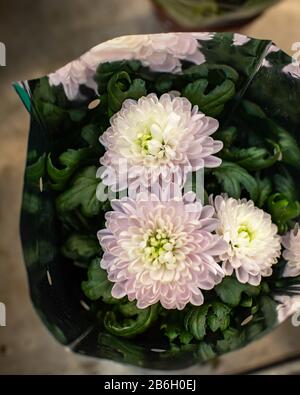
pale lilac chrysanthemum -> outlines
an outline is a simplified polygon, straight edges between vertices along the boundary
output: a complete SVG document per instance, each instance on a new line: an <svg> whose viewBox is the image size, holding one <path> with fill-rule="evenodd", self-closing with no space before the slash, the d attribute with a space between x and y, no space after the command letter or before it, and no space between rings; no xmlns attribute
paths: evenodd
<svg viewBox="0 0 300 395"><path fill-rule="evenodd" d="M130 60L135 59L140 61L144 66L149 67L152 71L177 73L181 71L181 60L185 60L198 65L205 62L205 57L201 50L201 45L199 41L208 40L212 38L215 33L160 33L162 34L139 35L134 35L118 37L100 44L94 47L77 59L69 63L48 76L50 84L56 86L62 84L67 97L72 100L79 96L79 86L82 84L94 89L97 93L97 85L94 79L95 72L100 63L111 62L122 60Z"/></svg>
<svg viewBox="0 0 300 395"><path fill-rule="evenodd" d="M272 266L276 263L279 256L281 248L280 237L277 233L277 226L272 223L271 216L262 210L254 206L254 203L245 199L238 200L224 196L217 196L214 201L214 205L216 212L216 216L220 221L216 232L228 243L228 250L220 256L220 260L223 261L222 267L226 275L231 275L235 271L238 280L242 283L248 283L256 286L260 284L262 277L266 277L272 275Z"/></svg>
<svg viewBox="0 0 300 395"><path fill-rule="evenodd" d="M112 297L121 298L127 295L130 301L137 300L137 308L145 308L158 302L166 309L182 309L189 303L196 305L202 305L204 298L201 290L207 290L211 289L220 282L224 274L216 259L221 254L226 250L227 245L220 237L213 233L218 223L217 219L213 218L214 210L211 206L202 206L200 202L196 201L194 193L190 192L183 196L162 200L156 195L139 194L135 200L127 197L110 202L114 211L106 213L106 229L98 231L98 237L104 253L100 266L107 271L109 280L114 283L112 290Z"/></svg>
<svg viewBox="0 0 300 395"><path fill-rule="evenodd" d="M107 168L101 176L105 185L112 187L113 191L119 191L131 187L135 190L138 186L149 187L159 181L174 182L179 185L183 185L189 172L195 171L205 167L216 167L220 165L222 159L212 156L223 148L222 142L213 140L211 136L218 128L218 121L198 111L198 106L192 106L186 97L175 97L169 94L164 94L159 98L153 93L136 101L129 99L124 102L121 110L111 118L111 125L100 138L100 142L105 146L106 152L99 162Z"/></svg>
<svg viewBox="0 0 300 395"><path fill-rule="evenodd" d="M284 270L283 277L294 277L300 275L300 237L299 224L296 224L293 230L289 231L287 234L282 237L282 244L285 249L283 252L283 257L287 262Z"/></svg>

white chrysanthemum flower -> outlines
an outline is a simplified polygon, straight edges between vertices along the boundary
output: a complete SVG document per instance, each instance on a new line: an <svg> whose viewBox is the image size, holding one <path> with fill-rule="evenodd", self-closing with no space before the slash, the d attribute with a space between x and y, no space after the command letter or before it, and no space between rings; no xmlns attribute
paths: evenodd
<svg viewBox="0 0 300 395"><path fill-rule="evenodd" d="M242 283L248 283L254 285L258 285L261 281L261 277L266 277L272 275L272 265L276 263L281 251L280 236L277 235L277 226L272 223L271 216L262 210L254 206L253 201L242 200L238 200L221 196L217 196L214 201L216 215L220 222L217 232L228 244L228 251L219 258L223 261L223 268L226 274L230 275L235 271L238 280Z"/></svg>
<svg viewBox="0 0 300 395"><path fill-rule="evenodd" d="M206 167L216 167L220 165L222 159L212 156L223 148L222 142L213 140L211 136L218 128L218 121L198 111L197 105L193 107L186 97L175 97L166 93L159 98L154 93L135 101L128 99L123 104L122 109L111 118L111 125L99 140L106 147L106 152L99 162L107 168L101 176L105 185L112 187L113 191L125 189L130 186L134 191L140 186L147 188L159 181L172 182L182 186L188 173Z"/></svg>
<svg viewBox="0 0 300 395"><path fill-rule="evenodd" d="M203 206L197 201L194 193L190 192L183 196L167 197L160 197L156 195L138 194L136 199L125 197L119 200L111 200L113 211L106 213L106 229L98 231L98 237L104 252L101 262L101 267L107 271L109 280L114 283L112 290L112 297L121 298L127 295L130 301L137 300L137 308L145 308L159 302L167 309L182 309L189 303L197 306L202 304L204 300L202 291L211 289L222 280L224 273L217 261L219 255L226 251L228 245L214 232L218 222L214 215L214 209L210 206Z"/></svg>
<svg viewBox="0 0 300 395"><path fill-rule="evenodd" d="M283 257L287 262L283 275L285 277L294 277L300 275L300 237L299 224L296 224L295 228L282 237L282 245L286 248L283 252Z"/></svg>

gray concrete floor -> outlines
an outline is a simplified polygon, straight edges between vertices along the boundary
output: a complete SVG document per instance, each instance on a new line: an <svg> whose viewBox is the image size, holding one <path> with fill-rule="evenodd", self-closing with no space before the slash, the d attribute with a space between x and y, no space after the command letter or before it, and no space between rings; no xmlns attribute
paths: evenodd
<svg viewBox="0 0 300 395"><path fill-rule="evenodd" d="M90 47L106 39L125 34L160 32L162 28L152 14L150 5L147 0L47 0L14 2L0 0L0 42L5 42L7 49L7 67L0 67L0 208L0 301L7 305L7 327L0 327L0 373L69 373L73 374L144 373L143 370L105 361L99 361L71 354L53 340L35 314L29 300L25 269L23 265L18 230L18 225L22 186L22 181L28 133L28 116L11 87L12 81L37 77L47 74L72 59L77 57ZM293 328L288 321L265 338L241 350L220 358L217 364L195 367L175 373L209 374L220 373L234 373L258 367L300 353L300 328ZM292 42L300 41L300 0L285 0L242 31L254 37L272 39L290 54ZM293 372L300 372L299 364L293 367ZM289 373L285 368L282 373Z"/></svg>

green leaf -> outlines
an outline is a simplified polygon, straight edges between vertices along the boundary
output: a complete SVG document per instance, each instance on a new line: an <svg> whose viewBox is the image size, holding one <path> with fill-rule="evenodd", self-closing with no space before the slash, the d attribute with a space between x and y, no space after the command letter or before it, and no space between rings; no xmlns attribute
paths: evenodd
<svg viewBox="0 0 300 395"><path fill-rule="evenodd" d="M124 337L132 337L142 333L146 331L153 323L157 319L158 313L158 305L153 305L145 309L139 309L136 307L134 302L130 302L123 305L118 305L118 312L112 311L107 312L104 319L104 325L108 332L117 336ZM118 319L118 315L119 316L123 317Z"/></svg>
<svg viewBox="0 0 300 395"><path fill-rule="evenodd" d="M222 190L227 193L231 197L236 198L240 198L242 189L246 189L250 195L251 199L256 200L258 196L258 188L257 183L254 177L249 174L245 169L234 163L223 161L220 166L212 171L212 172L216 177L219 183L222 184Z"/></svg>
<svg viewBox="0 0 300 395"><path fill-rule="evenodd" d="M270 179L268 178L266 178L260 179L257 175L256 180L258 188L258 196L256 201L256 205L260 208L262 208L270 195L272 192L272 184Z"/></svg>
<svg viewBox="0 0 300 395"><path fill-rule="evenodd" d="M108 82L113 75L118 72L124 71L128 73L128 74L132 74L136 72L141 66L141 62L137 60L121 60L123 61L108 62L104 63L100 63L97 69L95 79L98 85L98 91L101 93L105 93L107 89Z"/></svg>
<svg viewBox="0 0 300 395"><path fill-rule="evenodd" d="M276 224L280 233L285 233L289 229L292 220L297 218L300 214L300 203L297 201L290 201L284 194L276 193L270 196L268 200L268 208L273 220Z"/></svg>
<svg viewBox="0 0 300 395"><path fill-rule="evenodd" d="M261 310L262 310L267 327L273 327L277 322L278 321L277 316L277 303L271 297L267 296L262 296L260 300Z"/></svg>
<svg viewBox="0 0 300 395"><path fill-rule="evenodd" d="M206 322L208 311L210 305L209 304L205 304L199 307L194 307L189 310L185 317L184 322L185 327L186 331L190 332L196 340L202 340L204 337L206 333Z"/></svg>
<svg viewBox="0 0 300 395"><path fill-rule="evenodd" d="M204 342L200 342L198 345L198 347L196 353L197 357L201 362L205 362L214 358L218 355L216 353L213 349L212 345Z"/></svg>
<svg viewBox="0 0 300 395"><path fill-rule="evenodd" d="M214 288L215 291L222 301L227 304L234 307L239 305L241 301L242 295L244 293L249 296L252 297L258 296L260 292L260 286L255 286L248 284L244 284L240 283L237 279L230 277L225 277L221 283Z"/></svg>
<svg viewBox="0 0 300 395"><path fill-rule="evenodd" d="M175 339L179 339L179 341L183 344L189 344L193 337L193 335L189 333L189 332L185 330L183 319L184 319L184 315L183 313L178 311L171 312L173 313L167 315L164 319L164 321L160 328L164 331L165 335L169 338L171 344Z"/></svg>
<svg viewBox="0 0 300 395"><path fill-rule="evenodd" d="M88 124L82 129L81 134L82 138L87 142L89 146L94 146L98 144L99 142L99 140L100 130L98 126L94 124Z"/></svg>
<svg viewBox="0 0 300 395"><path fill-rule="evenodd" d="M209 310L207 321L207 323L210 329L214 332L215 332L220 329L222 331L223 331L229 326L230 322L230 316L231 308L228 306L220 302L213 302Z"/></svg>
<svg viewBox="0 0 300 395"><path fill-rule="evenodd" d="M270 167L276 163L281 157L281 151L279 145L271 141L268 142L273 146L274 150L273 154L270 154L267 149L261 147L239 148L234 148L226 149L222 151L222 156L225 160L233 162L246 169L252 171L264 169Z"/></svg>
<svg viewBox="0 0 300 395"><path fill-rule="evenodd" d="M67 99L62 86L50 86L48 77L43 77L38 82L35 87L33 94L34 98L35 108L37 111L40 121L46 123L46 126L58 127L62 124L70 124L80 122L85 116L88 109L84 107L80 108L69 108L69 100Z"/></svg>
<svg viewBox="0 0 300 395"><path fill-rule="evenodd" d="M265 134L269 135L269 137L279 145L282 155L282 161L287 164L297 169L300 169L300 149L295 138L286 130L280 126L276 124L273 120L269 119L262 109L257 105L253 103L243 99L242 106L243 110L245 111L244 116L246 116L246 121L252 124L252 123L256 124L257 129Z"/></svg>
<svg viewBox="0 0 300 395"><path fill-rule="evenodd" d="M231 147L232 145L236 140L238 135L237 128L235 127L229 127L227 128L222 130L218 130L214 135L215 136L214 138L223 142L224 146L222 153L227 147L227 149Z"/></svg>
<svg viewBox="0 0 300 395"><path fill-rule="evenodd" d="M99 242L96 237L86 235L82 234L75 233L68 237L68 238L62 247L62 252L64 256L73 260L84 261L90 260L92 258L97 255L102 251L100 247Z"/></svg>
<svg viewBox="0 0 300 395"><path fill-rule="evenodd" d="M224 331L223 334L223 339L217 341L217 348L219 352L220 353L224 353L230 351L232 351L238 348L243 346L245 341L245 332L242 330L240 331L234 328L230 327Z"/></svg>
<svg viewBox="0 0 300 395"><path fill-rule="evenodd" d="M70 188L58 196L56 202L57 208L59 212L63 212L73 210L79 208L84 216L89 217L95 216L101 212L101 207L102 203L97 199L96 195L96 191L99 181L96 177L96 173L97 169L96 166L91 166L85 168L78 173L75 177Z"/></svg>
<svg viewBox="0 0 300 395"><path fill-rule="evenodd" d="M208 77L208 67L206 63L204 63L200 65L194 65L189 67L183 71L183 75L186 77L190 77L188 78L192 81L200 79L204 79Z"/></svg>
<svg viewBox="0 0 300 395"><path fill-rule="evenodd" d="M109 80L107 88L108 94L108 105L111 115L119 111L125 99L134 99L136 100L143 96L147 94L145 83L142 79L136 79L132 80L129 74L125 71L121 71L113 75L111 79Z"/></svg>
<svg viewBox="0 0 300 395"><path fill-rule="evenodd" d="M39 157L35 162L27 166L26 165L25 177L27 182L31 185L36 187L39 188L40 178L44 176L45 172L46 155L45 153Z"/></svg>
<svg viewBox="0 0 300 395"><path fill-rule="evenodd" d="M107 272L100 267L100 258L97 257L93 259L89 266L87 276L88 274L88 279L81 284L82 290L88 299L95 301L101 298L104 302L109 304L120 303L120 300L112 297L111 292L113 284L107 279Z"/></svg>
<svg viewBox="0 0 300 395"><path fill-rule="evenodd" d="M160 76L159 76L155 82L155 89L158 94L162 94L171 90L172 89L173 81L169 74L164 74Z"/></svg>
<svg viewBox="0 0 300 395"><path fill-rule="evenodd" d="M281 169L281 174L275 174L274 179L276 190L278 192L286 196L286 198L290 201L292 201L297 200L298 196L296 189L295 183L293 179L285 167Z"/></svg>
<svg viewBox="0 0 300 395"><path fill-rule="evenodd" d="M252 307L253 299L252 297L247 295L243 295L240 303L240 306L248 308Z"/></svg>
<svg viewBox="0 0 300 395"><path fill-rule="evenodd" d="M228 79L218 85L207 93L207 91L209 88L209 81L206 79L200 79L190 83L183 89L182 96L184 96L194 105L198 105L200 111L204 112L207 115L214 117L218 115L223 111L225 103L231 99L235 94L235 83Z"/></svg>
<svg viewBox="0 0 300 395"><path fill-rule="evenodd" d="M273 135L274 140L276 139L278 144L280 147L282 154L282 161L287 164L299 170L300 168L300 149L295 138L287 131L269 119L268 124Z"/></svg>
<svg viewBox="0 0 300 395"><path fill-rule="evenodd" d="M59 162L62 168L58 168L52 163L51 154L48 155L47 160L47 171L50 178L52 182L52 189L57 190L61 190L65 188L66 184L74 173L80 166L84 165L91 164L91 162L97 163L99 156L99 150L95 147L89 147L87 148L81 148L77 150L73 149L69 149L63 153L59 157Z"/></svg>

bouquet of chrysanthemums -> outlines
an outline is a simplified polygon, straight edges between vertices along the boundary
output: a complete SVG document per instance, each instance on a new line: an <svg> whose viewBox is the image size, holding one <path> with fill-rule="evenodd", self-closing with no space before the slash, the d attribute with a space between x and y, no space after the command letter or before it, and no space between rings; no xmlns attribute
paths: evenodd
<svg viewBox="0 0 300 395"><path fill-rule="evenodd" d="M21 220L21 234L33 301L40 316L58 340L80 353L156 368L171 368L209 360L223 353L239 348L260 337L300 309L300 231L297 221L300 216L300 167L299 128L300 72L298 64L269 41L256 40L237 34L189 33L173 33L122 37L100 44L54 73L36 80L14 84L31 115L31 124Z"/></svg>

